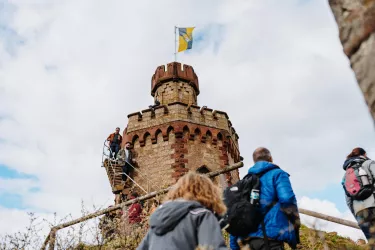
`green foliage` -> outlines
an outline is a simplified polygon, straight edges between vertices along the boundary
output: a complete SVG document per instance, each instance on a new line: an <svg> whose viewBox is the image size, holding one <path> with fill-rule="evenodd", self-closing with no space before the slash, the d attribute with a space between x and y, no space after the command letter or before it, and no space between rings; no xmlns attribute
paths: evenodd
<svg viewBox="0 0 375 250"><path fill-rule="evenodd" d="M364 250L369 248L366 246L358 246L355 242L348 238L337 235L334 231L329 233L317 230L312 229L302 225L301 228L301 243L298 247L298 249L319 250L333 249L338 250L338 249L347 250ZM86 246L78 245L74 250L96 250L123 249L127 249L131 250L136 248L141 241L147 230L139 228L130 235L124 236L118 236L112 240L107 242L101 246ZM229 234L223 231L223 235L226 243L229 247ZM286 244L285 247L288 250L292 249Z"/></svg>
<svg viewBox="0 0 375 250"><path fill-rule="evenodd" d="M324 250L327 249L336 249L359 250L363 250L367 248L363 246L359 246L353 241L349 238L344 237L340 236L335 232L329 232L329 233L322 231L312 229L302 225L300 229L300 237L301 243L298 247L298 249ZM292 249L286 245L287 250Z"/></svg>

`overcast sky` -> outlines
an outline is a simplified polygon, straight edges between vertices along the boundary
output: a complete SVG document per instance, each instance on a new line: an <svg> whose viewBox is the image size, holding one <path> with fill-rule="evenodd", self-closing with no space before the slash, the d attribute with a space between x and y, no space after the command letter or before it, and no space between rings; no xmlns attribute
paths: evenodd
<svg viewBox="0 0 375 250"><path fill-rule="evenodd" d="M353 147L362 146L369 152L369 156L375 158L375 130L348 60L343 54L335 21L326 0L193 0L187 1L165 0L153 1L88 0L0 0L0 221L0 233L21 230L27 221L25 214L32 211L47 217L56 211L61 217L69 213L77 217L80 213L81 201L106 207L114 201L104 169L100 167L103 140L118 126L124 128L127 123L127 114L145 109L153 102L150 92L150 81L156 67L174 60L174 26L186 27L195 26L193 50L178 54L178 61L193 66L199 78L201 93L198 98L199 105L227 112L239 136L240 150L245 162L241 175L252 165L251 156L255 147L264 146L270 149L277 164L289 173L300 207L354 220L346 206L340 182L343 174L342 163ZM321 229L336 230L355 239L363 237L360 231L326 223L320 223ZM310 218L304 217L304 223L312 223Z"/></svg>

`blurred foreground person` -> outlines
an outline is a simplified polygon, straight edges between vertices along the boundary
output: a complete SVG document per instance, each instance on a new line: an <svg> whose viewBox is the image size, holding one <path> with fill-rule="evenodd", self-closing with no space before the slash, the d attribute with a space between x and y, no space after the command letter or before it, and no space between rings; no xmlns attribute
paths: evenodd
<svg viewBox="0 0 375 250"><path fill-rule="evenodd" d="M354 148L344 163L343 168L346 172L343 178L342 183L345 193L346 201L348 206L358 223L365 236L372 246L371 249L375 249L375 201L374 194L375 166L375 162L367 157L366 151L362 148Z"/></svg>
<svg viewBox="0 0 375 250"><path fill-rule="evenodd" d="M170 249L189 250L193 250L197 248L203 249L226 250L227 248L224 241L216 214L220 215L226 212L226 208L221 198L221 193L219 188L215 186L208 177L190 172L179 179L166 196L165 202L157 208L151 216L150 221L150 228L147 234L137 249L140 250L166 250Z"/></svg>

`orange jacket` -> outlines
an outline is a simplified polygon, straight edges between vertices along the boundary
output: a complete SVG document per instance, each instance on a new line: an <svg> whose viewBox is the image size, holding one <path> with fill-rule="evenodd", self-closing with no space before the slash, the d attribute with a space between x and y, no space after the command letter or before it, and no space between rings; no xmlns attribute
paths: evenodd
<svg viewBox="0 0 375 250"><path fill-rule="evenodd" d="M111 144L112 143L114 139L115 133L113 133L109 135L107 139L110 143ZM122 137L119 133L118 136L119 136L118 139L118 144L120 144L121 146L122 141Z"/></svg>

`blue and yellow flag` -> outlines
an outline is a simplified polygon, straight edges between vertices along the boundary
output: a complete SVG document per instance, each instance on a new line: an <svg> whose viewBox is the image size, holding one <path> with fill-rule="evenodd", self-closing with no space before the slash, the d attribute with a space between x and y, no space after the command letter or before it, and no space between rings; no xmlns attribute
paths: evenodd
<svg viewBox="0 0 375 250"><path fill-rule="evenodd" d="M192 48L193 40L193 38L192 33L195 27L189 27L187 28L178 28L179 34L179 45L178 52L184 51Z"/></svg>

